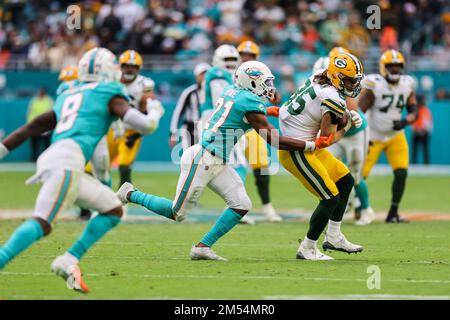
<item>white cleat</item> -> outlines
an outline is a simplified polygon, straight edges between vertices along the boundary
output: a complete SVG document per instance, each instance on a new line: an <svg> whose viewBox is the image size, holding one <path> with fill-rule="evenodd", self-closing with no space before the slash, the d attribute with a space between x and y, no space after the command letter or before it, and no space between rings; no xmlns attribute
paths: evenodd
<svg viewBox="0 0 450 320"><path fill-rule="evenodd" d="M88 293L90 290L83 280L81 271L78 265L78 259L66 252L66 253L62 255L55 258L51 265L51 271L57 275L63 278L66 282L67 288L73 290L78 291L82 293Z"/></svg>
<svg viewBox="0 0 450 320"><path fill-rule="evenodd" d="M375 218L375 214L374 210L370 207L366 209L363 209L361 212L361 216L359 220L357 220L355 224L360 226L367 225L371 224L374 220Z"/></svg>
<svg viewBox="0 0 450 320"><path fill-rule="evenodd" d="M128 193L137 190L131 183L127 182L125 182L125 183L121 185L119 189L116 193L120 200L123 204L127 204L129 201L127 197Z"/></svg>
<svg viewBox="0 0 450 320"><path fill-rule="evenodd" d="M253 225L255 224L255 220L246 215L244 215L239 222L240 224L244 224Z"/></svg>
<svg viewBox="0 0 450 320"><path fill-rule="evenodd" d="M354 244L348 241L342 233L341 232L338 236L332 237L326 234L325 237L322 247L325 251L330 250L340 251L348 253L355 253L363 251L363 247L359 245Z"/></svg>
<svg viewBox="0 0 450 320"><path fill-rule="evenodd" d="M218 255L209 247L198 247L194 245L193 245L190 252L190 256L191 260L211 260L222 261L226 261L228 260Z"/></svg>
<svg viewBox="0 0 450 320"><path fill-rule="evenodd" d="M281 216L277 214L274 208L271 203L269 203L265 205L264 204L262 210L265 216L267 221L272 222L280 222L283 220Z"/></svg>
<svg viewBox="0 0 450 320"><path fill-rule="evenodd" d="M300 244L300 245L298 250L296 256L297 259L310 260L317 261L324 260L322 261L329 260L333 260L335 259L331 257L324 254L318 249L316 245L312 247L307 248L301 244L303 244L304 243Z"/></svg>

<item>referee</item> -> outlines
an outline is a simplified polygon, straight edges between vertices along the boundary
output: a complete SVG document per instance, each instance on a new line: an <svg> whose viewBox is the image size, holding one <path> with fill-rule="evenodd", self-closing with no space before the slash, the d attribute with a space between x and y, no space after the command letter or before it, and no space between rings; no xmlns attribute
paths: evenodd
<svg viewBox="0 0 450 320"><path fill-rule="evenodd" d="M169 145L172 149L176 145L181 137L182 147L184 150L198 142L197 131L196 125L199 119L199 107L200 105L199 100L200 92L205 73L211 66L207 63L199 63L194 69L194 75L196 79L196 83L189 86L190 87L185 88L179 98L172 116L170 127Z"/></svg>

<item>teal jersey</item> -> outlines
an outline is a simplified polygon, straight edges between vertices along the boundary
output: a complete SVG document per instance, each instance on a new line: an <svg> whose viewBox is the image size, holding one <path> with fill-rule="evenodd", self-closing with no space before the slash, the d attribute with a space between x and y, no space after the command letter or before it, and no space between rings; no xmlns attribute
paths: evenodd
<svg viewBox="0 0 450 320"><path fill-rule="evenodd" d="M352 136L361 131L365 130L368 124L368 122L366 117L364 113L360 110L358 110L358 112L360 115L362 119L362 125L358 128L357 128L353 126L345 133L344 137L348 137Z"/></svg>
<svg viewBox="0 0 450 320"><path fill-rule="evenodd" d="M241 89L233 85L227 87L222 95L216 102L216 107L207 124L202 134L201 145L211 153L227 162L234 147L237 142L247 130L251 129L252 127L245 118L246 113L259 113L266 114L265 100L257 96L249 91Z"/></svg>
<svg viewBox="0 0 450 320"><path fill-rule="evenodd" d="M205 77L204 83L205 87L205 98L204 102L200 106L200 114L207 110L211 110L214 109L214 105L215 101L213 101L210 84L212 80L221 79L225 80L229 85L233 84L233 80L232 76L228 71L218 67L212 67L206 72Z"/></svg>
<svg viewBox="0 0 450 320"><path fill-rule="evenodd" d="M80 83L78 80L74 80L72 81L66 81L61 83L58 87L56 91L56 95L60 95L61 94L66 90L71 89L78 85Z"/></svg>
<svg viewBox="0 0 450 320"><path fill-rule="evenodd" d="M52 135L52 143L65 139L72 139L80 146L86 161L90 160L95 149L98 143L107 132L112 122L118 118L111 114L108 107L109 102L113 97L118 96L130 101L123 85L118 82L111 82L105 83L99 82L87 83L79 82L71 88L64 90L57 98L53 110L56 115L57 124Z"/></svg>

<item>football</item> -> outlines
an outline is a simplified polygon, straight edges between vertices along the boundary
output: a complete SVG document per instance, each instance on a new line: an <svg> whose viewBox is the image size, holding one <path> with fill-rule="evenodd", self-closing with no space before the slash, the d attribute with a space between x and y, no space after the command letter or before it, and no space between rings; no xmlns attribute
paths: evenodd
<svg viewBox="0 0 450 320"><path fill-rule="evenodd" d="M342 118L338 119L337 128L337 130L340 130L344 128L347 124L349 120L349 116L347 112L345 112Z"/></svg>

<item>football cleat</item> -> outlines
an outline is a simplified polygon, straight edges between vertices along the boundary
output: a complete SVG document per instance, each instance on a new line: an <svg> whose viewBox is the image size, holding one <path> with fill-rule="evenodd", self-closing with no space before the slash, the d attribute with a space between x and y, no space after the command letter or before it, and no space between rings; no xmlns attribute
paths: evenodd
<svg viewBox="0 0 450 320"><path fill-rule="evenodd" d="M190 256L191 260L211 260L222 261L226 261L228 260L218 255L209 247L200 247L193 245L190 252Z"/></svg>
<svg viewBox="0 0 450 320"><path fill-rule="evenodd" d="M326 234L325 233L325 237L324 242L322 246L325 251L330 250L340 251L349 253L355 253L363 251L363 247L359 245L354 244L348 241L342 233L341 232L338 236L334 236L332 237Z"/></svg>
<svg viewBox="0 0 450 320"><path fill-rule="evenodd" d="M244 215L239 222L240 224L244 224L253 225L255 224L255 220L246 215Z"/></svg>
<svg viewBox="0 0 450 320"><path fill-rule="evenodd" d="M370 224L374 221L375 217L375 215L374 210L370 207L366 209L363 209L361 212L361 216L359 220L357 220L355 224L361 226Z"/></svg>
<svg viewBox="0 0 450 320"><path fill-rule="evenodd" d="M78 265L78 260L74 256L69 253L66 253L54 259L51 265L51 271L57 275L63 278L66 282L67 288L83 293L87 293L90 291L86 284L83 282L81 271Z"/></svg>
<svg viewBox="0 0 450 320"><path fill-rule="evenodd" d="M386 223L407 223L410 221L406 219L401 217L398 215L388 215L385 220Z"/></svg>
<svg viewBox="0 0 450 320"><path fill-rule="evenodd" d="M302 244L301 243L297 252L296 257L297 259L308 260L318 261L323 260L333 260L335 259L331 257L324 254L318 249L316 245L312 247L307 248Z"/></svg>
<svg viewBox="0 0 450 320"><path fill-rule="evenodd" d="M127 197L128 193L137 190L131 183L127 182L125 182L125 183L121 185L119 189L116 193L119 198L123 204L127 204L129 201Z"/></svg>
<svg viewBox="0 0 450 320"><path fill-rule="evenodd" d="M262 209L263 212L267 221L272 222L280 222L283 220L281 216L277 214L274 208L271 203L267 203L269 204L264 205Z"/></svg>

